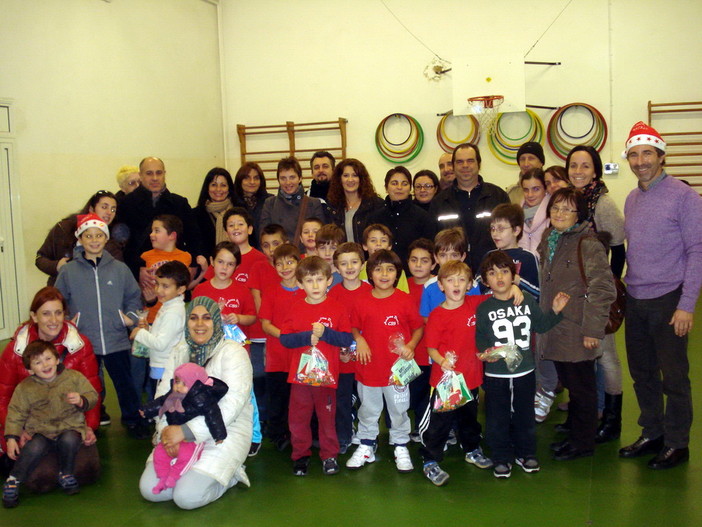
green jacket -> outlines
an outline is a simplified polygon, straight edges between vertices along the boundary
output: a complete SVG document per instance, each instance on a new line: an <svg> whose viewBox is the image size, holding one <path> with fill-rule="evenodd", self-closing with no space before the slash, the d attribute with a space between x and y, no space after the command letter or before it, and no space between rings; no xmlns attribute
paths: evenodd
<svg viewBox="0 0 702 527"><path fill-rule="evenodd" d="M5 430L5 437L19 437L23 430L31 435L39 433L51 439L68 430L73 430L85 437L86 426L84 413L97 404L98 394L84 375L77 371L59 366L59 373L53 381L47 382L32 375L23 380L15 389L8 408ZM82 409L67 402L65 395L70 392L79 392L84 402Z"/></svg>

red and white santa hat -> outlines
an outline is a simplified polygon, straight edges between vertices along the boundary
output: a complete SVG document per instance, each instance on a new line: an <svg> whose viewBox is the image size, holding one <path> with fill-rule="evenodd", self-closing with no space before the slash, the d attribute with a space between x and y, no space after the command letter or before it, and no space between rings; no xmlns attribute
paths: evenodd
<svg viewBox="0 0 702 527"><path fill-rule="evenodd" d="M629 151L632 147L640 145L650 145L664 152L666 151L666 143L655 129L640 120L632 128L625 145L625 149L621 156L626 159Z"/></svg>
<svg viewBox="0 0 702 527"><path fill-rule="evenodd" d="M91 213L92 214L78 215L77 228L75 234L76 238L79 238L82 233L89 228L98 228L103 232L108 240L110 236L108 226L98 215Z"/></svg>

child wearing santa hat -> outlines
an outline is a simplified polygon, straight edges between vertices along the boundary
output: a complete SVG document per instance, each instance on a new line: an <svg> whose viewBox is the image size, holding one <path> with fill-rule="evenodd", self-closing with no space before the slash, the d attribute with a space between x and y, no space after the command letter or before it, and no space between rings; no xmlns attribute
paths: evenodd
<svg viewBox="0 0 702 527"><path fill-rule="evenodd" d="M203 416L213 438L218 445L227 437L227 432L218 403L228 390L227 384L216 378L208 377L205 368L194 363L185 363L175 369L171 391L147 404L140 412L143 417L148 418L165 416L169 425L181 425L198 416ZM176 452L170 450L160 442L155 449L153 457L155 471L159 481L153 489L155 495L168 488L174 487L179 478L198 460L204 444L184 441L179 444Z"/></svg>

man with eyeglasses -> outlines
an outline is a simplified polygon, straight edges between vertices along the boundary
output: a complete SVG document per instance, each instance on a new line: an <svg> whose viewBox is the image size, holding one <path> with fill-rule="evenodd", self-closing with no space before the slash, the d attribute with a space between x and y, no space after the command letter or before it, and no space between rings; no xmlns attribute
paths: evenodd
<svg viewBox="0 0 702 527"><path fill-rule="evenodd" d="M463 227L468 243L469 253L467 261L472 269L478 269L484 255L496 247L490 235L491 213L498 204L510 202L506 192L496 185L486 182L480 174L481 158L478 145L464 142L453 151L452 164L456 178L450 187L438 193L432 201L429 211L431 216L437 220L438 230L456 226Z"/></svg>
<svg viewBox="0 0 702 527"><path fill-rule="evenodd" d="M632 127L623 155L638 180L638 187L631 191L625 202L625 230L628 247L626 281L628 289L625 319L627 358L640 410L639 424L642 428L641 436L632 444L619 450L620 457L630 458L656 454L647 464L651 469L667 469L689 461L689 434L692 421L692 402L687 353L688 336L693 326L693 314L702 282L702 199L693 189L664 171L666 144L656 130L641 121Z"/></svg>
<svg viewBox="0 0 702 527"><path fill-rule="evenodd" d="M166 170L163 161L156 157L146 157L139 163L140 186L120 200L118 208L118 221L126 224L129 229L129 238L124 250L125 261L134 275L139 280L139 271L143 264L140 254L151 249L150 236L153 219L157 216L165 214L174 215L182 221L184 228L183 240L178 239L178 248L190 253L194 263L197 256L201 255L199 230L187 198L171 192L166 188ZM142 276L142 282L148 277Z"/></svg>

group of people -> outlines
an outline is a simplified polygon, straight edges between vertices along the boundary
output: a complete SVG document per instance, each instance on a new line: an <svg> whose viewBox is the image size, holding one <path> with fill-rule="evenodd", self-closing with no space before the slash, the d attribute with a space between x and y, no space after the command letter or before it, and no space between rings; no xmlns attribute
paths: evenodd
<svg viewBox="0 0 702 527"><path fill-rule="evenodd" d="M30 320L20 327L0 358L0 419L3 424L3 450L15 462L2 491L5 507L19 504L19 487L50 449L58 451L58 483L67 494L79 491L74 459L79 446L95 444L97 425L111 422L104 408L103 365L114 382L123 424L135 439L151 436L150 417L156 420L157 449L149 458L140 482L141 494L150 501L172 500L182 508L200 507L216 499L237 482L249 485L243 461L257 453L265 433L280 451L290 448L294 475L307 475L314 441L318 441L324 474L339 473L339 456L358 445L344 465L354 470L374 461L383 409L398 471L409 472L414 468L408 444L419 441L424 475L437 486L450 478L440 466L447 441L458 441L466 461L501 478L509 477L514 463L527 472L539 471L534 427L548 415L559 384L568 389L568 418L559 428L568 435L551 445L556 461L593 455L596 443L617 439L621 434L622 375L613 336L604 331L626 261L626 352L640 410L641 437L618 452L624 459L651 454L650 468L669 468L687 461L692 411L686 344L702 279L702 200L693 190L664 171L666 144L655 130L640 122L632 128L624 154L640 185L628 195L623 216L607 192L599 153L589 145L572 148L564 167L547 167L540 143L525 143L518 151L519 181L505 191L481 176L479 146L467 142L439 159L439 175L424 169L413 175L403 166L392 167L385 176L386 199L379 197L364 164L353 158L337 163L329 152L316 152L309 163L313 180L306 193L300 163L293 157L278 162L278 194L270 195L260 166L246 162L233 179L227 170L215 167L206 175L196 208L167 188L165 163L154 156L119 171L119 195L100 190L81 211L58 222L37 254L37 266L49 275L49 285L38 292L30 308ZM486 395L485 440L490 456L483 451L477 404L480 386ZM598 374L605 385L598 402Z"/></svg>

